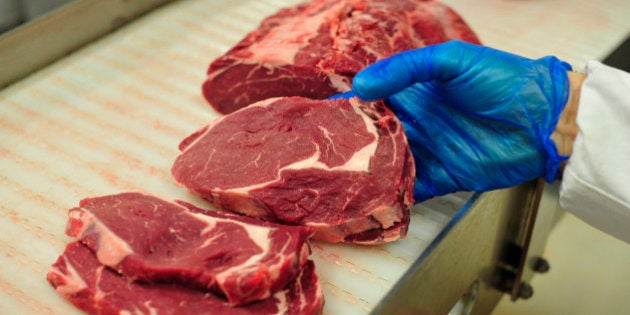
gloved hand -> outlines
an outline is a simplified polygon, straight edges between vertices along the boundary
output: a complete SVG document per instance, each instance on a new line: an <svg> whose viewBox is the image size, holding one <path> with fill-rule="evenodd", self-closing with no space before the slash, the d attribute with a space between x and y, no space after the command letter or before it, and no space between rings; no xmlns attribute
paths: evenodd
<svg viewBox="0 0 630 315"><path fill-rule="evenodd" d="M560 156L550 136L568 99L569 87L567 72L572 67L554 57L533 60L489 48L457 41L453 41L402 53L371 65L356 75L353 81L353 92L363 100L388 99L389 105L403 123L416 164L415 198L417 202L456 191L482 191L512 186L539 177L544 177L551 183L558 175L559 164L568 157Z"/></svg>

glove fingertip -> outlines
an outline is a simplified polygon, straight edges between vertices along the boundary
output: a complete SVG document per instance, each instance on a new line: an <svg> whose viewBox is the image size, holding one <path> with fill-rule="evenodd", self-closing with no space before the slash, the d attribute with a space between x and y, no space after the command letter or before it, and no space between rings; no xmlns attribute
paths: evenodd
<svg viewBox="0 0 630 315"><path fill-rule="evenodd" d="M379 99L384 97L384 95L380 95L374 85L374 78L368 70L363 71L358 73L353 79L352 88L355 94L361 99L367 101L371 101Z"/></svg>

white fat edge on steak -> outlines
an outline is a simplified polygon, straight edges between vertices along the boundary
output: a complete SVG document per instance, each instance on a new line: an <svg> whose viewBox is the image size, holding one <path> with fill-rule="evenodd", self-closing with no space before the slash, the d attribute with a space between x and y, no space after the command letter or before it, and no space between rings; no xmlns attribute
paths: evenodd
<svg viewBox="0 0 630 315"><path fill-rule="evenodd" d="M298 294L299 300L300 301L299 306L299 313L302 313L303 310L302 309L304 306L309 304L307 300L306 299L306 294ZM296 289L296 291L300 292L304 292L304 289L300 280L300 277L298 277L298 281L295 281L294 285ZM318 281L317 286L319 286L319 282ZM319 291L320 290L316 291L319 292Z"/></svg>
<svg viewBox="0 0 630 315"><path fill-rule="evenodd" d="M96 255L98 260L103 264L110 267L115 267L125 259L125 257L134 253L133 249L129 245L129 244L104 225L89 209L81 208L70 211L69 216L74 219L78 220L82 222L81 230L76 234L76 238L80 240L88 234L98 234L98 240L96 246Z"/></svg>
<svg viewBox="0 0 630 315"><path fill-rule="evenodd" d="M337 166L330 167L318 161L322 153L318 145L316 145L316 152L308 158L289 164L279 169L277 177L267 182L243 187L233 188L225 190L217 190L217 192L227 192L246 195L249 191L264 187L281 179L281 174L283 170L304 169L320 169L330 171L344 171L365 172L369 171L370 159L375 153L378 145L379 135L377 128L374 121L360 109L361 104L356 97L349 100L355 113L363 119L367 131L374 136L375 140L354 153L345 164ZM326 138L328 131L320 127Z"/></svg>
<svg viewBox="0 0 630 315"><path fill-rule="evenodd" d="M88 287L83 278L79 274L72 263L68 260L66 256L62 256L65 263L65 272L53 265L50 269L49 273L54 274L63 279L63 284L57 286L55 289L60 295L64 296L70 296L83 290L88 288Z"/></svg>
<svg viewBox="0 0 630 315"><path fill-rule="evenodd" d="M354 51L357 47L357 43L355 38L336 36L334 37L333 49L346 53ZM364 20L368 22L363 22L367 25L377 25L382 21L375 18L372 14L359 10L354 10L352 13L352 17L344 21L346 24L361 23L357 21ZM371 55L375 56L377 60L386 57L380 52L375 50L373 45L362 45L357 49L360 49ZM389 47L396 47L394 40L395 36L388 36L387 39L389 42ZM399 21L396 28L398 29L401 27L409 29L405 23ZM356 7L356 3L352 6ZM398 30L398 34L402 31Z"/></svg>
<svg viewBox="0 0 630 315"><path fill-rule="evenodd" d="M328 223L308 222L303 225L317 229L316 238L319 240L323 240L329 242L342 242L348 235L359 234L374 229L381 229L378 239L365 241L353 240L352 243L370 245L378 243L387 243L395 241L401 238L401 230L405 227L401 226L396 228L392 225L387 227L383 227L381 222L373 216L365 216L367 217L354 218L347 220L340 225L332 226ZM384 210L385 214L389 210L393 209L400 210L400 207L388 206L383 206L381 210ZM400 222L400 220L396 220L394 223Z"/></svg>
<svg viewBox="0 0 630 315"><path fill-rule="evenodd" d="M119 311L118 315L158 315L160 310L156 308L151 306L151 301L145 301L147 302L143 303L144 307L150 312L147 313L142 310L137 308L137 306L133 311L127 310L123 310Z"/></svg>
<svg viewBox="0 0 630 315"><path fill-rule="evenodd" d="M288 299L287 295L289 294L290 290L286 288L284 289L279 291L272 295L272 297L278 301L275 305L277 306L278 310L276 314L274 315L285 315L289 313L289 306ZM300 278L298 275L296 282L299 282Z"/></svg>
<svg viewBox="0 0 630 315"><path fill-rule="evenodd" d="M95 277L95 284L94 286L95 290L93 298L94 301L99 301L105 299L109 294L100 289L99 285L103 275L103 272L109 272L107 271L105 266L101 265L102 266L97 267L95 271L96 276Z"/></svg>
<svg viewBox="0 0 630 315"><path fill-rule="evenodd" d="M305 289L302 285L301 278L305 276L303 270L293 284L296 291L301 294L298 294L300 303L296 309L298 314L303 314L306 309L303 308L313 306L312 301L319 301L320 303L323 299L323 294L320 281L315 281L315 287L313 291L315 292L315 296L311 297L301 293L305 293Z"/></svg>
<svg viewBox="0 0 630 315"><path fill-rule="evenodd" d="M397 46L396 41L402 36L412 41L412 47L424 47L427 45L423 38L418 35L413 23L409 23L409 21L415 21L420 19L408 17L415 14L420 14L413 10L409 12L401 12L407 16L407 18L398 20L394 28L397 32L388 37L387 35L388 46L393 48ZM360 48L367 53L377 57L377 60L388 57L383 55L382 52L376 51L372 45L364 45ZM376 19L372 14L368 13L355 14L354 19L362 18L375 24L380 23L380 20ZM424 9L425 5L424 3L419 3L417 9L419 11ZM354 41L348 40L349 44L353 45Z"/></svg>
<svg viewBox="0 0 630 315"><path fill-rule="evenodd" d="M345 92L351 90L351 85L349 77L343 76L335 73L331 73L327 75L330 81L332 86L338 90L340 92Z"/></svg>
<svg viewBox="0 0 630 315"><path fill-rule="evenodd" d="M317 31L320 26L338 17L346 6L346 1L339 1L326 10L322 10L318 7L309 6L302 14L292 16L288 19L283 20L282 27L275 27L262 39L252 44L248 49L253 55L249 58L259 60L269 65L277 64L279 65L294 64L296 55L302 50L303 46L307 45L310 39L320 34ZM337 31L335 27L331 27L331 38L334 38ZM309 15L309 11L321 11L317 14ZM282 46L282 50L277 48ZM319 4L315 1L314 5Z"/></svg>
<svg viewBox="0 0 630 315"><path fill-rule="evenodd" d="M389 228L397 224L404 215L400 205L401 204L395 203L394 204L378 207L370 214L374 219L380 223L383 229Z"/></svg>
<svg viewBox="0 0 630 315"><path fill-rule="evenodd" d="M406 228L404 226L400 226L396 228L391 228L382 230L377 240L370 240L366 241L354 240L353 243L357 244L366 245L370 245L382 243L390 243L401 239L402 235L402 230Z"/></svg>
<svg viewBox="0 0 630 315"><path fill-rule="evenodd" d="M370 159L375 153L378 145L379 135L378 131L373 120L362 111L359 106L361 105L356 98L349 99L349 101L354 112L363 119L367 131L374 136L374 140L353 154L344 165L329 167L318 161L321 155L321 151L318 145L315 154L305 159L285 166L279 169L279 174L284 170L313 168L318 169L322 169L330 171L342 171L365 172L369 171ZM319 128L327 139L330 139L328 130L320 126ZM334 145L332 139L330 142Z"/></svg>
<svg viewBox="0 0 630 315"><path fill-rule="evenodd" d="M219 284L224 283L226 279L235 275L243 274L243 271L257 270L260 261L269 254L271 246L270 234L278 228L258 226L241 222L237 220L225 219L221 220L229 220L245 229L249 237L261 250L260 254L253 255L244 262L239 265L232 266L215 275ZM211 236L202 246L210 245L212 241L215 237L212 237L212 230L216 223L215 219L206 215L189 212L190 215L201 221L205 222L209 225L200 232L202 236L210 235ZM288 242L285 242L283 249L276 253L278 254L283 254ZM272 279L275 279L280 275L277 273L271 273ZM279 259L277 265L281 266L283 259ZM268 270L273 270L273 265L268 265Z"/></svg>
<svg viewBox="0 0 630 315"><path fill-rule="evenodd" d="M238 59L234 64L241 64L245 65L258 64L258 68L252 69L251 74L261 67L273 72L274 68L295 64L295 58L305 45L308 45L309 40L318 35L317 29L326 21L328 16L340 16L347 5L345 1L339 1L335 6L319 13L306 18L302 15L292 17L291 20L284 20L282 28L276 28L262 39L253 43L248 49L252 55L244 59ZM337 88L341 92L347 91L351 89L351 85L347 77L332 73L327 74L333 87ZM220 75L232 67L226 67L212 72L207 75L207 79L211 80ZM331 25L330 35L333 39L337 38L337 33L338 25ZM297 38L301 39L298 41L294 40ZM275 44L270 46L270 42ZM281 45L282 49L278 49Z"/></svg>

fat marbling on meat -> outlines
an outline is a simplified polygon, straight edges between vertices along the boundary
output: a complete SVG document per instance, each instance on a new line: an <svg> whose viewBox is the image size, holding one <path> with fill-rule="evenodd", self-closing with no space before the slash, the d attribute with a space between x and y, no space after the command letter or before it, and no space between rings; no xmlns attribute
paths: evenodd
<svg viewBox="0 0 630 315"><path fill-rule="evenodd" d="M408 228L413 191L415 168L402 125L392 112L381 102L364 102L357 99L313 100L301 97L287 97L262 101L220 118L192 134L180 144L181 154L173 164L172 173L177 181L221 208L253 217L285 224L307 226L317 230L314 238L329 242L347 242L369 244L390 242L405 237Z"/></svg>
<svg viewBox="0 0 630 315"><path fill-rule="evenodd" d="M349 90L351 81L355 74L369 64L399 52L456 39L479 44L478 38L461 17L449 7L437 1L429 0L315 0L281 10L263 20L259 27L247 35L227 52L213 61L207 71L207 79L202 87L204 98L220 113L226 114L266 98L285 96L302 96L315 99L324 99L332 95Z"/></svg>
<svg viewBox="0 0 630 315"><path fill-rule="evenodd" d="M314 232L308 228L284 226L265 222L229 213L222 213L198 208L186 203L175 203L153 196L134 192L83 199L79 206L70 210L66 233L85 244L94 251L100 263L110 267L132 280L153 283L174 283L213 291L226 297L231 304L239 305L267 298L281 290L297 276L310 255L309 239Z"/></svg>

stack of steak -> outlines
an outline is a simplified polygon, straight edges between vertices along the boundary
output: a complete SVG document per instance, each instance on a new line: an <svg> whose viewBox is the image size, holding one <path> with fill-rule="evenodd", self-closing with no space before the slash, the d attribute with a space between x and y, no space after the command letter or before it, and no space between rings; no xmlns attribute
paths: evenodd
<svg viewBox="0 0 630 315"><path fill-rule="evenodd" d="M68 245L65 251L49 271L48 279L59 293L78 307L92 314L299 314L320 314L323 307L323 296L314 271L314 263L308 259L310 249L308 241L313 232L309 228L283 226L235 215L204 210L182 202L176 203L140 193L124 193L82 200L78 208L71 208L66 233L78 241Z"/></svg>
<svg viewBox="0 0 630 315"><path fill-rule="evenodd" d="M478 39L459 16L449 8L433 0L316 0L281 11L263 21L260 27L211 64L203 88L203 95L215 109L226 114L183 140L180 145L181 154L175 161L171 170L175 180L225 212L203 209L181 201L173 202L142 193L129 193L84 199L78 207L70 210L66 233L75 239L49 270L48 279L58 293L81 309L92 314L322 314L324 300L310 255L310 240L372 244L391 242L405 237L409 223L415 167L401 123L382 101L366 102L357 99L325 100L331 95L349 90L352 77L365 66L398 52L454 39L478 43Z"/></svg>

